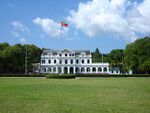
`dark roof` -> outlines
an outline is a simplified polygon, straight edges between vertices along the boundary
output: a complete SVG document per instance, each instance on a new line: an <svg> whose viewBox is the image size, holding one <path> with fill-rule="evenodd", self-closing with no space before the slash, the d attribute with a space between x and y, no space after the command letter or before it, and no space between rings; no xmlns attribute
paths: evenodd
<svg viewBox="0 0 150 113"><path fill-rule="evenodd" d="M113 71L120 71L120 68L118 67L111 67L110 70Z"/></svg>
<svg viewBox="0 0 150 113"><path fill-rule="evenodd" d="M70 52L68 51L73 52L76 54L79 54L83 52L87 54L90 54L90 50L68 50L70 49L58 50L49 49L47 50L43 50L43 53L53 53L53 54L57 53L61 53L66 51Z"/></svg>

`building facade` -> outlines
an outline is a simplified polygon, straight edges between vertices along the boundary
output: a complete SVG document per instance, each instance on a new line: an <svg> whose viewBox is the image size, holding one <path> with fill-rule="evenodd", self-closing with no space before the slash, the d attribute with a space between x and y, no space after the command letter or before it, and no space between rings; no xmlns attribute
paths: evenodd
<svg viewBox="0 0 150 113"><path fill-rule="evenodd" d="M60 74L109 74L109 63L92 63L92 56L90 50L70 50L67 49L63 50L44 50L41 56L40 71L40 73Z"/></svg>

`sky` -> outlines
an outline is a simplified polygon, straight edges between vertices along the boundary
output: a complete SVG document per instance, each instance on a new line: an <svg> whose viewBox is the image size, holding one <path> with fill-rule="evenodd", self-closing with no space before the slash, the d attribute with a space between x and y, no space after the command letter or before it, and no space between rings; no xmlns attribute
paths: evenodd
<svg viewBox="0 0 150 113"><path fill-rule="evenodd" d="M19 43L23 44L27 43L30 44L34 44L40 48L61 49L84 49L93 51L98 47L101 53L108 53L114 49L124 49L127 44L131 43L137 39L141 38L145 36L149 36L150 32L150 12L149 8L150 4L150 0L0 0L0 43L7 42L12 45ZM62 27L60 24L61 21L66 21L69 26L67 27Z"/></svg>

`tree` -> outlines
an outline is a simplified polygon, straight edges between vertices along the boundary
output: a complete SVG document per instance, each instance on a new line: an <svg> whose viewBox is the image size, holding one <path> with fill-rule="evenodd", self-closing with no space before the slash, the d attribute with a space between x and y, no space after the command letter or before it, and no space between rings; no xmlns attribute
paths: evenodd
<svg viewBox="0 0 150 113"><path fill-rule="evenodd" d="M124 71L123 61L124 55L124 50L122 49L116 49L114 50L113 50L110 52L108 60L109 60L110 66L115 67L119 67L123 73Z"/></svg>
<svg viewBox="0 0 150 113"><path fill-rule="evenodd" d="M144 37L146 38L139 39L132 43L127 45L125 51L125 60L124 58L125 62L126 68L128 71L129 69L133 70L134 73L149 73L148 69L149 71L150 69L150 58L149 60L150 56L150 37Z"/></svg>
<svg viewBox="0 0 150 113"><path fill-rule="evenodd" d="M98 48L96 48L95 52L92 53L92 58L94 63L97 62L101 62L101 57L100 52Z"/></svg>

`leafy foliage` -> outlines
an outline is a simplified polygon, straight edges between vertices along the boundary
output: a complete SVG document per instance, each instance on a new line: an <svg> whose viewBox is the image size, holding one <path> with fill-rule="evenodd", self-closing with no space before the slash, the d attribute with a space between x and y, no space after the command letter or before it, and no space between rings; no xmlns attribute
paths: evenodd
<svg viewBox="0 0 150 113"><path fill-rule="evenodd" d="M25 61L26 47L25 47L26 45L16 44L12 46L8 45L10 44L5 43L1 43L0 46L0 73L24 73ZM32 68L31 64L36 62L40 62L41 49L37 47L34 45L27 45L28 48L27 50L28 56L28 61L29 59L28 66L28 70L31 71L32 69Z"/></svg>
<svg viewBox="0 0 150 113"><path fill-rule="evenodd" d="M125 64L127 69L131 69L135 72L133 73L150 73L150 37L144 37L146 38L136 40L136 41L132 43L127 45L125 51Z"/></svg>

